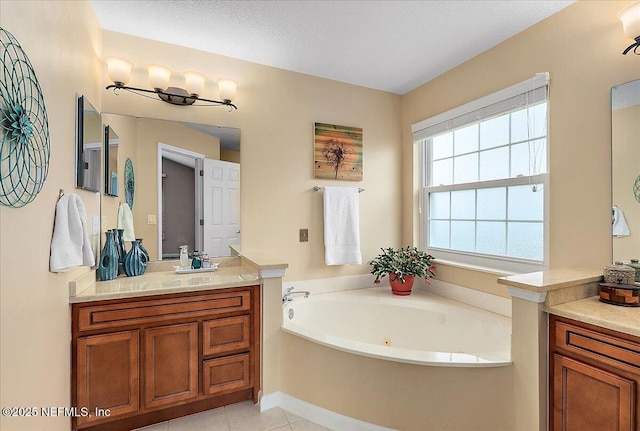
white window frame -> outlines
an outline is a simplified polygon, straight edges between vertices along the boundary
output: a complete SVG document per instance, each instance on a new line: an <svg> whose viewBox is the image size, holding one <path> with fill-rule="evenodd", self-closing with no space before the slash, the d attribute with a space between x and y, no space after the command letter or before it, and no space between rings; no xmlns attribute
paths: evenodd
<svg viewBox="0 0 640 431"><path fill-rule="evenodd" d="M548 73L538 74L533 78L413 125L414 143L420 145L421 179L419 211L420 247L435 256L438 260L456 265L484 269L491 272L504 273L521 273L538 271L548 269L549 255L549 139L548 132L549 128ZM546 137L547 155L546 172L526 176L443 186L428 186L428 168L431 163L428 159L427 142L429 137L473 123L482 119L481 115L488 111L487 119L494 117L490 112L493 106L502 113L510 112L517 109L517 107L506 108L500 104L515 96L531 92L533 88L534 94L537 88L544 91L544 99L547 103L547 132ZM429 193L440 191L471 190L492 187L504 187L530 184L543 184L544 195L543 226L543 261L504 256L500 256L442 248L428 247Z"/></svg>

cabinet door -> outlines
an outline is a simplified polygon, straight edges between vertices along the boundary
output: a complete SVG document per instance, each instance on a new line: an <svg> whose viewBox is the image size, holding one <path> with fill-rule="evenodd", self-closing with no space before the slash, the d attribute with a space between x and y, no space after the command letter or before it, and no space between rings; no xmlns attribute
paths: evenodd
<svg viewBox="0 0 640 431"><path fill-rule="evenodd" d="M172 325L146 329L145 334L145 406L148 408L167 405L175 402L197 397L198 393L198 359L197 332L198 324L194 323Z"/></svg>
<svg viewBox="0 0 640 431"><path fill-rule="evenodd" d="M109 418L137 411L139 407L139 341L138 331L128 331L117 333L77 338L77 385L76 389L78 408L88 408L89 416L78 416L77 421L78 426L105 419L105 415L100 415L100 409L109 411Z"/></svg>
<svg viewBox="0 0 640 431"><path fill-rule="evenodd" d="M632 431L634 426L635 410L635 382L560 355L554 353L554 397L553 416L554 431Z"/></svg>
<svg viewBox="0 0 640 431"><path fill-rule="evenodd" d="M253 383L250 371L250 354L242 354L207 360L203 362L203 390L205 394L211 395L227 391L247 389L251 387Z"/></svg>

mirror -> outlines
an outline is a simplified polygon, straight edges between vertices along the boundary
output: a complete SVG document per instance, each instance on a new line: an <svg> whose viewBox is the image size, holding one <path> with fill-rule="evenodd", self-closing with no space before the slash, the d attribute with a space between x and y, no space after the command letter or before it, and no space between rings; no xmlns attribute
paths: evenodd
<svg viewBox="0 0 640 431"><path fill-rule="evenodd" d="M611 88L612 123L612 179L613 261L622 261L627 263L632 259L640 259L640 79Z"/></svg>
<svg viewBox="0 0 640 431"><path fill-rule="evenodd" d="M102 209L108 228L116 227L119 202L124 202L124 159L131 159L135 173L135 194L132 208L135 236L142 239L144 246L150 254L150 260L175 259L179 258L179 246L187 244L190 252L198 250L212 257L228 256L232 254L230 247L240 244L240 129L103 113L104 122L118 132L118 172L117 187L120 197L119 201L103 200Z"/></svg>
<svg viewBox="0 0 640 431"><path fill-rule="evenodd" d="M100 192L102 157L102 121L99 113L84 96L79 96L77 102L77 140L76 163L76 187L96 192Z"/></svg>
<svg viewBox="0 0 640 431"><path fill-rule="evenodd" d="M119 137L112 127L106 124L104 137L105 149L105 178L104 193L105 195L117 197L118 195L118 151Z"/></svg>

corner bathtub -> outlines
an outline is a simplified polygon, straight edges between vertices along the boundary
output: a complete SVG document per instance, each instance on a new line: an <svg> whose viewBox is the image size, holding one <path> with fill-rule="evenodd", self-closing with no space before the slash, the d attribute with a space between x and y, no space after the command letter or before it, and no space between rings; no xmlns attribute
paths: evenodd
<svg viewBox="0 0 640 431"><path fill-rule="evenodd" d="M384 286L312 295L308 298L295 295L294 300L283 306L283 330L295 335L329 347L359 355L387 360L414 364L436 366L486 367L511 365L510 349L511 319L415 288L410 296L401 297L392 295L388 286Z"/></svg>

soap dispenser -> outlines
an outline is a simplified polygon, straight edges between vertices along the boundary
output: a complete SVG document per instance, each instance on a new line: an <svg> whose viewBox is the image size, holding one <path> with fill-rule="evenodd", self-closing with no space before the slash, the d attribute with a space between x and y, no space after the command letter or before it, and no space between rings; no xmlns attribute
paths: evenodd
<svg viewBox="0 0 640 431"><path fill-rule="evenodd" d="M180 246L180 267L183 268L190 268L190 262L188 252L188 245L184 245Z"/></svg>

